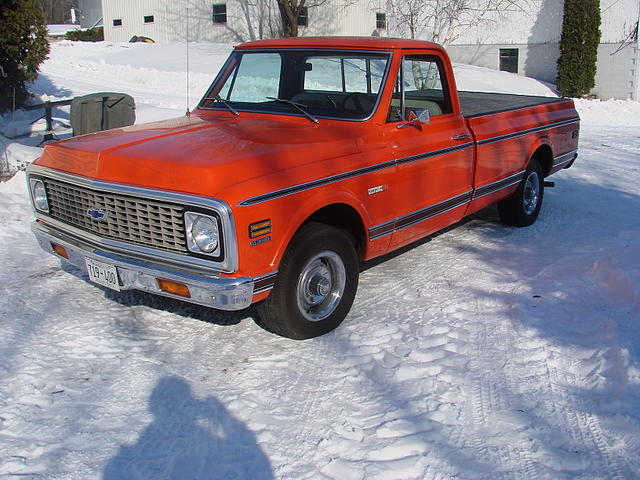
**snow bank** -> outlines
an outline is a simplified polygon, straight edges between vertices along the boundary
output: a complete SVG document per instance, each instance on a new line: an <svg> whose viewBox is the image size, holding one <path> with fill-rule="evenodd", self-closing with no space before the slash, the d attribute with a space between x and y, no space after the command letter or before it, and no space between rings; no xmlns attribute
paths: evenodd
<svg viewBox="0 0 640 480"><path fill-rule="evenodd" d="M6 195L10 194L21 195L26 195L26 174L22 171L16 171L9 180L5 181L0 181L0 195Z"/></svg>
<svg viewBox="0 0 640 480"><path fill-rule="evenodd" d="M640 102L629 100L608 100L604 101L598 100L574 99L575 104L578 111L583 122L587 122L592 124L611 125L615 124L640 126Z"/></svg>
<svg viewBox="0 0 640 480"><path fill-rule="evenodd" d="M464 64L460 64L454 63L454 74L458 90L467 91L506 93L528 95L550 96L552 97L557 96L554 86L541 81L511 73L498 71L482 67Z"/></svg>
<svg viewBox="0 0 640 480"><path fill-rule="evenodd" d="M41 155L42 148L23 145L16 142L10 142L0 136L0 179L5 179L10 178L17 172L23 169Z"/></svg>
<svg viewBox="0 0 640 480"><path fill-rule="evenodd" d="M554 176L556 187L545 191L542 213L535 225L521 230L500 225L493 209L481 211L464 223L365 268L353 309L338 331L306 342L292 342L269 334L254 324L255 309L234 313L212 311L136 292L113 293L88 283L85 273L41 252L28 228L32 219L22 171L0 187L0 405L0 478L83 479L154 478L346 479L506 479L640 478L640 413L640 224L635 220L640 209L638 117L640 106L635 102L577 100L582 122L579 156L573 167ZM34 90L45 98L61 98L108 89L134 94L139 122L182 115L185 108L184 45L81 43L55 43ZM552 89L528 78L456 64L461 89L552 95ZM193 44L190 103L196 102L229 52L230 45ZM0 158L15 170L39 155L38 138L10 142L0 137Z"/></svg>
<svg viewBox="0 0 640 480"><path fill-rule="evenodd" d="M70 24L50 24L46 26L48 35L53 37L60 36L65 36L68 32L82 29L80 25Z"/></svg>

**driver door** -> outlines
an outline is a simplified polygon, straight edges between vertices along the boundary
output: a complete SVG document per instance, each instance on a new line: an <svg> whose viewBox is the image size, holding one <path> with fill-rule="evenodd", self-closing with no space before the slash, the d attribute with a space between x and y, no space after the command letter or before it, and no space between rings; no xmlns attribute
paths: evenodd
<svg viewBox="0 0 640 480"><path fill-rule="evenodd" d="M471 198L473 170L473 143L460 111L454 111L442 59L436 55L412 55L403 55L398 73L385 127L397 164L397 184L395 201L397 216L391 243L396 248L443 228L461 219ZM416 118L421 115L422 120L429 123L423 123ZM426 117L425 110L429 112L428 121Z"/></svg>

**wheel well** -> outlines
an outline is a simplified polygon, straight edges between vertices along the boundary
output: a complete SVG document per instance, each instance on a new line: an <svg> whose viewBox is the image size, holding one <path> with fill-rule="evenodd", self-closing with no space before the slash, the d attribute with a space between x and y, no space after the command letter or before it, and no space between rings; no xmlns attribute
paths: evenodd
<svg viewBox="0 0 640 480"><path fill-rule="evenodd" d="M553 166L553 154L551 148L547 145L542 145L537 149L533 155L533 158L537 159L540 164L543 171L545 177L549 175Z"/></svg>
<svg viewBox="0 0 640 480"><path fill-rule="evenodd" d="M358 212L352 206L345 204L333 204L324 207L312 214L304 223L315 222L321 223L345 230L354 238L356 249L360 258L363 258L364 254L366 237L365 230L362 220Z"/></svg>

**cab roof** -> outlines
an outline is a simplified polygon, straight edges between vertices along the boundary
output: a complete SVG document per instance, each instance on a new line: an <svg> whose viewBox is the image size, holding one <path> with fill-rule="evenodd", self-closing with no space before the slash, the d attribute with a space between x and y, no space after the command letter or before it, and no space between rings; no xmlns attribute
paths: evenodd
<svg viewBox="0 0 640 480"><path fill-rule="evenodd" d="M235 48L243 50L247 49L280 48L326 48L345 49L368 50L384 50L386 51L398 49L429 49L444 50L441 46L435 43L424 41L382 37L358 37L337 36L333 37L301 37L270 39L247 42L236 46Z"/></svg>

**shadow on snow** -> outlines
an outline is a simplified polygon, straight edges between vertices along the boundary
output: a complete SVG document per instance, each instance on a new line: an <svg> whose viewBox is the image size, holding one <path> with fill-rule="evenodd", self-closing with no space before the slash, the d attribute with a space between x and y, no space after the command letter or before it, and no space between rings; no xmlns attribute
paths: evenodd
<svg viewBox="0 0 640 480"><path fill-rule="evenodd" d="M210 396L201 400L194 397L189 384L183 378L176 376L167 376L158 381L150 396L148 409L154 416L153 422L145 428L134 445L122 445L115 456L108 462L104 470L103 480L220 479L238 479L269 480L274 478L270 462L258 444L255 435L237 419L215 398Z"/></svg>

